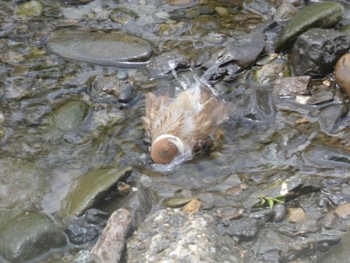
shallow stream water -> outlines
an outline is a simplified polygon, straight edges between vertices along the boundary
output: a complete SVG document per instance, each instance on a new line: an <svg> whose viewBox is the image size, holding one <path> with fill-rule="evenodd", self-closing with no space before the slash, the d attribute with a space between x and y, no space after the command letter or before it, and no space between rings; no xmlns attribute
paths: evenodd
<svg viewBox="0 0 350 263"><path fill-rule="evenodd" d="M163 1L93 1L83 5L76 1L63 1L43 0L38 15L23 14L19 11L22 3L18 1L1 1L0 6L0 228L24 211L40 211L54 218L71 186L77 179L91 170L119 165L133 167L133 172L127 181L132 186L142 174L147 175L153 180L150 189L154 193L155 206L161 207L168 198L198 196L202 199L212 198L216 208L227 207L252 209L249 201L278 179L286 179L296 174L302 174L308 177L311 185L318 185L323 191L340 195L346 202L350 202L350 195L344 189L349 189L350 141L347 114L341 115L333 131L325 128L333 117L320 118L318 114L327 106L343 105L348 111L343 94L332 84L334 99L314 105L299 104L294 98L279 98L273 94L271 83L257 83L253 76L254 70L260 68L257 64L237 72L230 80L213 82L214 89L231 107L230 119L222 125L220 132L220 143L210 152L197 155L191 161L180 164L170 169L155 166L151 161L141 119L144 114L144 94L149 91L172 94L183 85L194 83L193 74L206 77L205 70L195 67L223 48L226 44L209 44L202 39L209 34L212 43L216 39L234 36L236 31L248 33L259 24L264 24L275 8L273 1L201 1L202 10L170 7ZM154 51L153 56L174 50L189 54L193 70L185 69L177 70L177 79L171 72L162 78L153 77L145 67L121 67L103 66L66 59L52 53L46 47L49 32L67 28L72 29L91 28L97 31L121 30L148 40L152 45ZM125 74L133 87L125 92L131 99L121 100L120 93L100 89L98 77L105 76L123 80ZM123 15L111 20L111 12L117 8L123 8ZM252 2L261 7L257 12L251 12ZM56 250L57 253L70 253L66 246ZM334 206L345 202L333 199ZM236 181L225 184L234 175ZM212 36L209 32L216 32L219 36ZM169 23L169 12L173 16ZM230 13L222 16L221 11ZM210 204L205 209L211 209Z"/></svg>

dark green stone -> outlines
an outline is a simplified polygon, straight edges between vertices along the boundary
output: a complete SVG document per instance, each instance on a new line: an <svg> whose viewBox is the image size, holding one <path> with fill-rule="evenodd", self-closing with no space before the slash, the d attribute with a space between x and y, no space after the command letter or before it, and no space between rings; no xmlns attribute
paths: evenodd
<svg viewBox="0 0 350 263"><path fill-rule="evenodd" d="M322 3L316 3L306 7L299 12L281 31L279 35L278 39L276 43L276 52L280 52L292 47L297 37L304 32L312 28L331 28L340 21L343 15L344 9L342 5L338 3L334 2L324 2Z"/></svg>

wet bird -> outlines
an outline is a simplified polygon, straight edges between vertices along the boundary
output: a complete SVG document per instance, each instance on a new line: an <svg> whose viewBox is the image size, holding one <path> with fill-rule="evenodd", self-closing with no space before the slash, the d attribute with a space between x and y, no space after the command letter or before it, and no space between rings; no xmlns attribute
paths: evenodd
<svg viewBox="0 0 350 263"><path fill-rule="evenodd" d="M218 126L228 119L228 108L226 103L213 94L210 88L197 86L181 92L174 98L169 98L169 96L158 96L152 93L146 94L145 105L146 116L142 117L143 125L151 140L151 146L150 151L153 162L159 164L167 164L173 161L175 157L185 156L185 159L189 159L195 150L199 149L205 145L211 138L217 130Z"/></svg>

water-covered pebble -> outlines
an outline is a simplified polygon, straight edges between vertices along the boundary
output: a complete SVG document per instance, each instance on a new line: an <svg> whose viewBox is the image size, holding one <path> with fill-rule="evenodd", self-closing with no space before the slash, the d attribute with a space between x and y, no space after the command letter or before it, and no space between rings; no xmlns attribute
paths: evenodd
<svg viewBox="0 0 350 263"><path fill-rule="evenodd" d="M169 52L163 53L160 55L152 58L146 67L149 73L152 77L158 78L162 78L167 76L171 71L172 70L188 68L190 66L190 62L188 57L176 51L171 51Z"/></svg>
<svg viewBox="0 0 350 263"><path fill-rule="evenodd" d="M27 17L36 17L40 16L43 12L44 8L41 2L40 1L32 0L31 1L25 2L19 5L16 11L16 14L20 16Z"/></svg>
<svg viewBox="0 0 350 263"><path fill-rule="evenodd" d="M88 105L85 103L81 101L68 101L68 102L59 107L52 112L51 119L52 124L57 128L63 131L70 131L75 129L79 127L83 123L86 116L87 116L88 110Z"/></svg>
<svg viewBox="0 0 350 263"><path fill-rule="evenodd" d="M344 105L338 104L340 105L331 105L321 110L321 111L317 117L321 127L325 132L336 132L342 118L346 115L348 111L348 107Z"/></svg>
<svg viewBox="0 0 350 263"><path fill-rule="evenodd" d="M148 41L122 32L116 32L108 34L100 32L90 32L67 30L59 30L51 33L47 46L49 50L65 58L80 61L102 65L109 66L135 67L145 65L151 56L152 52L152 47Z"/></svg>
<svg viewBox="0 0 350 263"><path fill-rule="evenodd" d="M0 253L6 258L12 261L21 261L31 259L46 251L51 250L49 249L60 247L66 244L66 239L61 229L48 217L45 214L33 212L24 212L16 217L16 218L3 227L0 233Z"/></svg>
<svg viewBox="0 0 350 263"><path fill-rule="evenodd" d="M281 5L279 6L274 15L273 18L277 23L282 25L289 21L298 11L298 9L288 1L283 1Z"/></svg>

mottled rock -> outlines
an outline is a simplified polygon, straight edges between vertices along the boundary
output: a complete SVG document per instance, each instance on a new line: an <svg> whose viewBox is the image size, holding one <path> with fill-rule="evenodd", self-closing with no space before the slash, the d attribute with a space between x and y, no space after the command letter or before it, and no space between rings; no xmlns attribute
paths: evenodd
<svg viewBox="0 0 350 263"><path fill-rule="evenodd" d="M343 15L344 7L340 4L335 2L327 1L329 2L316 3L308 6L303 9L289 21L289 23L280 31L278 39L276 43L276 52L278 52L291 48L296 38L301 34L309 29L318 27L325 28L329 28L333 26L340 21Z"/></svg>
<svg viewBox="0 0 350 263"><path fill-rule="evenodd" d="M48 251L49 249L61 247L66 244L66 239L61 229L53 223L54 222L45 215L41 213L31 212L26 212L21 214L11 221L6 225L2 227L0 234L0 254L13 262L21 262L24 260L28 260Z"/></svg>
<svg viewBox="0 0 350 263"><path fill-rule="evenodd" d="M350 203L346 203L346 204L339 205L335 210L336 215L339 217L343 219L347 219L350 218Z"/></svg>
<svg viewBox="0 0 350 263"><path fill-rule="evenodd" d="M289 77L278 79L274 82L273 87L273 91L276 95L281 96L290 96L305 95L309 94L309 84L311 77L309 76L302 76L298 77Z"/></svg>
<svg viewBox="0 0 350 263"><path fill-rule="evenodd" d="M138 16L136 13L126 8L117 8L113 10L112 11L109 16L110 17L112 21L119 23L123 25L131 21L135 20Z"/></svg>
<svg viewBox="0 0 350 263"><path fill-rule="evenodd" d="M345 93L347 94L348 98L350 98L350 73L349 75L350 69L350 53L347 53L340 57L340 58L337 62L335 68L335 77L336 81L340 86Z"/></svg>
<svg viewBox="0 0 350 263"><path fill-rule="evenodd" d="M17 15L24 17L36 17L41 16L44 10L44 6L43 5L40 1L32 0L31 1L25 2L20 4L17 9L16 12Z"/></svg>
<svg viewBox="0 0 350 263"><path fill-rule="evenodd" d="M67 59L75 60L85 62L107 66L134 67L145 65L151 56L152 52L152 48L149 42L141 38L129 35L122 32L111 32L107 33L97 32L89 32L66 30L57 30L59 31L52 32L47 43L47 48L51 51Z"/></svg>
<svg viewBox="0 0 350 263"><path fill-rule="evenodd" d="M279 63L271 63L264 65L260 68L254 71L254 80L261 84L264 84L273 82L277 79L290 76L290 71L289 67L285 64Z"/></svg>
<svg viewBox="0 0 350 263"><path fill-rule="evenodd" d="M323 77L333 71L334 66L340 57L349 50L350 42L350 35L336 31L333 29L323 29L315 28L307 31L299 36L289 57L289 61L295 75L299 76L302 75L309 75L319 77Z"/></svg>
<svg viewBox="0 0 350 263"><path fill-rule="evenodd" d="M132 167L127 167L123 168L99 169L91 171L86 174L82 176L75 182L70 191L62 201L60 210L58 213L61 217L65 218L69 218L81 215L85 211L90 208L101 200L114 185L116 185L119 180L123 180L129 176L132 170Z"/></svg>
<svg viewBox="0 0 350 263"><path fill-rule="evenodd" d="M118 209L111 215L103 232L95 245L92 249L90 253L97 256L101 262L108 263L116 263L120 262L126 243L126 239L130 229L131 221L130 214L128 210L124 209Z"/></svg>
<svg viewBox="0 0 350 263"><path fill-rule="evenodd" d="M167 262L171 263L180 262L236 262L240 256L231 239L226 239L217 235L215 229L212 216L205 213L201 215L168 209L158 211L148 217L139 228L127 242L127 255L128 261L137 263L146 262Z"/></svg>

